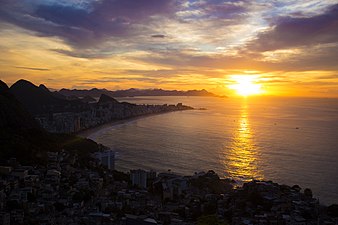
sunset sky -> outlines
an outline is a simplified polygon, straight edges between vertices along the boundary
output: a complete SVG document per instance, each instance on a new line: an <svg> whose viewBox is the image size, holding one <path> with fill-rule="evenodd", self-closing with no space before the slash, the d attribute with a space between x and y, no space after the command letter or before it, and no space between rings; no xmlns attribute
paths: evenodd
<svg viewBox="0 0 338 225"><path fill-rule="evenodd" d="M188 0L0 0L0 79L10 84L21 78L27 79L37 84L43 83L52 88L76 88L81 89L94 87L111 89L148 88L178 89L183 90L203 88L218 94L232 94L231 86L237 82L232 77L245 76L253 76L255 82L261 85L264 94L276 95L338 97L338 0L317 1L311 0L260 0L256 1Z"/></svg>

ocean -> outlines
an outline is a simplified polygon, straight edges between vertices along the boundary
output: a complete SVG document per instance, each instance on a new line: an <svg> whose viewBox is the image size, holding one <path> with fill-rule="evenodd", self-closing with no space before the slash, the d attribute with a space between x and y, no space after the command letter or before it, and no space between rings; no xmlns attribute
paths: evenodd
<svg viewBox="0 0 338 225"><path fill-rule="evenodd" d="M175 112L151 116L128 121L124 123L99 130L91 134L89 138L117 150L116 169L126 171L139 168L148 170L152 169L160 172L169 170L180 174L191 175L195 172L213 170L221 177L227 177L235 179L239 184L252 179L263 179L289 185L299 184L303 189L311 188L317 198L324 204L338 203L338 99L309 98L260 97L238 98L194 97L135 97L117 99L140 104L174 104L181 103L197 108L206 108L206 110L194 110Z"/></svg>

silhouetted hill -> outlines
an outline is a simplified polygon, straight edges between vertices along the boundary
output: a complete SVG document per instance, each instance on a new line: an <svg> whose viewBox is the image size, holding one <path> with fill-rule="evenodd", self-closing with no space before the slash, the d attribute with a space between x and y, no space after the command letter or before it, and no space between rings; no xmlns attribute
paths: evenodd
<svg viewBox="0 0 338 225"><path fill-rule="evenodd" d="M100 97L99 102L98 100L99 105L101 103L112 102L118 104L119 102L115 99L105 94L102 94Z"/></svg>
<svg viewBox="0 0 338 225"><path fill-rule="evenodd" d="M49 91L44 85L36 86L30 82L25 80L20 80L13 84L10 88L11 93L15 95L15 96L23 105L27 110L33 114L46 113L51 112L56 113L54 112L71 111L75 111L79 108L86 107L80 100L70 101L64 98L58 93L54 93Z"/></svg>
<svg viewBox="0 0 338 225"><path fill-rule="evenodd" d="M125 90L110 91L105 89L101 89L93 88L95 89L85 90L79 90L75 89L71 90L67 89L60 89L59 93L66 96L75 96L79 97L90 96L96 98L100 97L103 94L113 97L125 97L146 96L218 96L214 94L205 90L206 89L198 90L180 91L174 90L152 89L137 89L133 88Z"/></svg>
<svg viewBox="0 0 338 225"><path fill-rule="evenodd" d="M70 100L70 98L68 98L65 96L56 91L49 91L51 90L44 85L45 84L40 84L39 87L39 89L46 91L49 94L47 95L52 95L52 96L57 98L59 99L66 100Z"/></svg>
<svg viewBox="0 0 338 225"><path fill-rule="evenodd" d="M60 99L67 100L67 97L63 95L56 91L54 91L50 93L55 97Z"/></svg>
<svg viewBox="0 0 338 225"><path fill-rule="evenodd" d="M100 89L94 88L89 90L85 90L71 89L73 90L67 89L62 89L58 92L61 94L65 96L71 96L82 97L89 96L94 98L98 98L103 94L110 96L114 96L111 94L113 94L112 92L105 89Z"/></svg>
<svg viewBox="0 0 338 225"><path fill-rule="evenodd" d="M96 99L90 96L87 95L81 99L81 101L87 103L91 103L96 102Z"/></svg>
<svg viewBox="0 0 338 225"><path fill-rule="evenodd" d="M3 82L1 80L0 85L0 128L3 129L39 129L39 125L31 115L22 106L15 97L9 90L8 86Z"/></svg>
<svg viewBox="0 0 338 225"><path fill-rule="evenodd" d="M0 160L6 160L12 157L16 157L20 161L24 163L29 162L42 163L46 160L46 151L57 151L63 149L75 152L84 150L83 154L81 153L80 157L88 157L87 153L97 151L101 146L90 140L81 138L71 135L61 135L51 134L45 131L41 128L33 117L16 98L8 87L4 82L0 81L0 144L1 148L0 155ZM39 89L39 88L26 81L22 81L15 85L15 88L22 87L29 91L33 90L33 93L37 92L41 94L41 92L47 92L44 88ZM48 101L50 97L44 96ZM16 93L27 93L19 91Z"/></svg>
<svg viewBox="0 0 338 225"><path fill-rule="evenodd" d="M24 108L21 104L10 91L8 87L1 81L0 88L0 143L1 147L0 158L5 159L11 157L15 157L28 161L34 158L39 159L41 156L42 148L47 147L48 150L51 146L49 144L45 145L43 140L46 139L48 140L47 135L39 126L33 117Z"/></svg>
<svg viewBox="0 0 338 225"><path fill-rule="evenodd" d="M39 89L43 90L47 92L49 92L49 90L44 84L40 84L39 87Z"/></svg>
<svg viewBox="0 0 338 225"><path fill-rule="evenodd" d="M0 80L0 92L10 89L9 88L7 85L7 84Z"/></svg>
<svg viewBox="0 0 338 225"><path fill-rule="evenodd" d="M80 98L76 96L72 95L73 96L66 96L66 99L69 100L73 101L76 100L80 100Z"/></svg>

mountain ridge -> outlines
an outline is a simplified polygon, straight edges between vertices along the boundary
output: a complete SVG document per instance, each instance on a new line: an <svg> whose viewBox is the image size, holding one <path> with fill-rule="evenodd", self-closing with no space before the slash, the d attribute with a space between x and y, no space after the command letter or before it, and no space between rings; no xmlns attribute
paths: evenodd
<svg viewBox="0 0 338 225"><path fill-rule="evenodd" d="M68 107L70 111L74 111L79 107L84 106L80 100L68 100L62 95L57 92L50 92L48 88L45 85L41 84L37 86L30 82L26 80L21 79L14 83L9 89L12 94L16 97L30 113L34 115L34 114L45 113L49 111L56 112L62 111L66 107Z"/></svg>
<svg viewBox="0 0 338 225"><path fill-rule="evenodd" d="M148 96L206 96L219 97L217 95L208 91L204 89L198 90L194 90L182 91L176 90L152 89L140 89L132 88L124 90L120 90L112 91L106 89L102 89L94 88L88 90L86 89L69 89L63 88L57 92L65 96L71 96L82 97L89 96L95 98L100 97L102 93L111 97L125 97Z"/></svg>

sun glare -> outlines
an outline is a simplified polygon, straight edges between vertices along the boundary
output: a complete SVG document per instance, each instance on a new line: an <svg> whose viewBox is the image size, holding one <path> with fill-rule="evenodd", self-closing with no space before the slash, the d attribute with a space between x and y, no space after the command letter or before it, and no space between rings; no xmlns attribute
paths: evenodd
<svg viewBox="0 0 338 225"><path fill-rule="evenodd" d="M261 88L261 84L258 84L257 81L257 76L239 75L235 75L237 76L232 76L232 80L237 83L230 85L229 84L229 88L234 90L236 91L238 95L245 96L261 94L262 92Z"/></svg>

